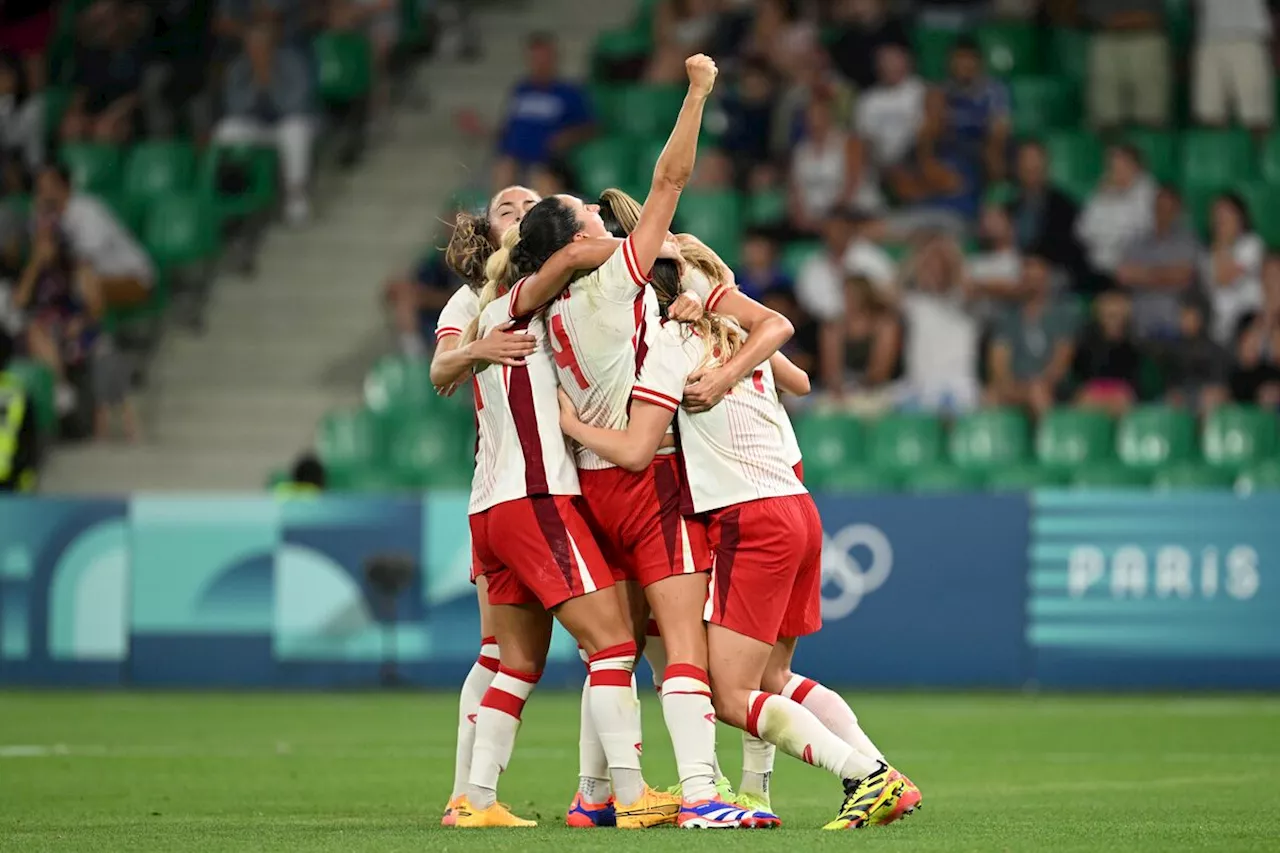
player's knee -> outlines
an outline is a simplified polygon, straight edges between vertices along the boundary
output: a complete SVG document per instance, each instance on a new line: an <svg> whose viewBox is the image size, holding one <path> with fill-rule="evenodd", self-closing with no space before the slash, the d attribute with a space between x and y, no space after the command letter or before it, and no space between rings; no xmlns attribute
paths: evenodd
<svg viewBox="0 0 1280 853"><path fill-rule="evenodd" d="M712 703L717 719L727 724L741 729L745 727L749 694L738 690L712 690Z"/></svg>
<svg viewBox="0 0 1280 853"><path fill-rule="evenodd" d="M780 667L766 669L761 682L761 689L771 693L782 694L793 675L789 668Z"/></svg>

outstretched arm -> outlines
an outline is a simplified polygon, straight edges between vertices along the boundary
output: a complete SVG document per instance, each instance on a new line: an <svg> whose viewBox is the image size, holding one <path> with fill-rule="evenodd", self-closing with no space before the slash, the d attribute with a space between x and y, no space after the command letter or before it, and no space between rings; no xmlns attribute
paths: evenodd
<svg viewBox="0 0 1280 853"><path fill-rule="evenodd" d="M633 472L643 471L651 462L661 445L674 414L673 410L636 399L632 401L628 425L625 431L589 426L581 422L571 400L564 391L559 391L561 430L568 436L613 464Z"/></svg>
<svg viewBox="0 0 1280 853"><path fill-rule="evenodd" d="M779 390L795 396L807 396L811 390L810 378L807 373L792 362L783 354L779 352L774 354L769 360L775 383Z"/></svg>
<svg viewBox="0 0 1280 853"><path fill-rule="evenodd" d="M595 269L605 263L623 242L618 239L609 237L575 240L554 253L538 271L522 280L512 298L512 316L520 317L537 310L560 294L576 273Z"/></svg>
<svg viewBox="0 0 1280 853"><path fill-rule="evenodd" d="M476 340L465 346L459 346L462 336L455 334L443 338L438 342L430 367L430 381L442 396L450 396L478 363L495 363L519 367L536 348L534 337L524 332L509 332L512 322L493 328L485 337Z"/></svg>

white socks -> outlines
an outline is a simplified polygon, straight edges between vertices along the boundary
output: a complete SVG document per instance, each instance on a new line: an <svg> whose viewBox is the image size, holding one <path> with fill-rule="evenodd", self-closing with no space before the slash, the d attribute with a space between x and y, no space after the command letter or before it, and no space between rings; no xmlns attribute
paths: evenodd
<svg viewBox="0 0 1280 853"><path fill-rule="evenodd" d="M682 795L685 800L698 802L716 797L715 720L707 674L702 668L687 664L667 665L662 678L661 697L665 721L671 737L682 787Z"/></svg>
<svg viewBox="0 0 1280 853"><path fill-rule="evenodd" d="M794 674L782 691L782 695L801 705L813 713L832 732L866 756L883 761L884 756L859 726L856 715L840 695L817 682Z"/></svg>
<svg viewBox="0 0 1280 853"><path fill-rule="evenodd" d="M467 793L472 805L480 810L495 804L498 777L506 768L512 754L524 704L536 685L541 673L526 673L500 667L483 699L477 716L475 745Z"/></svg>
<svg viewBox="0 0 1280 853"><path fill-rule="evenodd" d="M588 701L595 728L607 760L615 798L620 805L629 805L639 800L646 789L640 767L641 735L639 704L634 692L632 674L636 658L636 646L633 640L600 651L589 657L589 673Z"/></svg>
<svg viewBox="0 0 1280 853"><path fill-rule="evenodd" d="M499 652L495 637L484 637L482 641L479 656L463 683L459 703L459 718L455 762L455 773L451 797L455 798L464 793L470 774L475 736L477 715L484 695L499 668Z"/></svg>
<svg viewBox="0 0 1280 853"><path fill-rule="evenodd" d="M739 792L751 794L769 803L770 799L770 784L776 753L776 746L744 730L743 735L743 769Z"/></svg>
<svg viewBox="0 0 1280 853"><path fill-rule="evenodd" d="M579 757L580 761L579 791L588 802L599 804L607 801L612 792L607 759L596 731L590 704L590 691L591 683L589 675L584 681L581 700Z"/></svg>
<svg viewBox="0 0 1280 853"><path fill-rule="evenodd" d="M746 729L750 734L774 744L788 754L807 763L825 768L842 779L861 779L880 768L879 761L863 754L827 729L818 718L799 704L776 694L753 691L749 695Z"/></svg>

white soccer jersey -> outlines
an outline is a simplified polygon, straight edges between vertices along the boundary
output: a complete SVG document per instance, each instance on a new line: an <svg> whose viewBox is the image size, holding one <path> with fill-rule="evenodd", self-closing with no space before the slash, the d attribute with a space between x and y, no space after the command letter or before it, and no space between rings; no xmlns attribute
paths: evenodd
<svg viewBox="0 0 1280 853"><path fill-rule="evenodd" d="M675 412L687 484L684 511L687 515L763 498L802 494L808 492L796 477L784 437L786 414L779 403L771 369L767 361L731 389L722 402L707 412L691 414L679 406L687 377L705 362L705 343L687 327L668 321L652 336L649 352L633 391L633 399L659 405Z"/></svg>
<svg viewBox="0 0 1280 853"><path fill-rule="evenodd" d="M437 342L452 335L461 336L469 323L479 315L478 294L470 287L463 284L450 298L442 309L438 318L435 334Z"/></svg>
<svg viewBox="0 0 1280 853"><path fill-rule="evenodd" d="M641 271L636 262L632 240L628 237L602 266L572 282L551 305L547 314L548 332L560 387L570 396L583 423L600 428L625 429L632 387L646 356L648 331L658 318L657 302L651 288L646 287L649 271ZM596 470L615 467L586 448L574 447L578 468Z"/></svg>
<svg viewBox="0 0 1280 853"><path fill-rule="evenodd" d="M473 384L478 427L477 454L469 510L473 514L507 501L535 495L576 495L581 494L576 470L564 436L560 429L556 373L542 318L536 314L519 319L512 329L533 334L537 348L522 367L491 365L477 373ZM512 292L488 305L481 315L479 326L482 332L511 320Z"/></svg>

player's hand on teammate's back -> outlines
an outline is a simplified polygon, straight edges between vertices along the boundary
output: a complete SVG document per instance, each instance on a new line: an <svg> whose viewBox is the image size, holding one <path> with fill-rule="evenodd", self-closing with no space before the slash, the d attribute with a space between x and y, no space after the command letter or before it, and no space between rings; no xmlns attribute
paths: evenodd
<svg viewBox="0 0 1280 853"><path fill-rule="evenodd" d="M693 290L685 290L668 306L668 318L680 322L695 322L703 316L705 308L700 298Z"/></svg>
<svg viewBox="0 0 1280 853"><path fill-rule="evenodd" d="M514 322L508 322L493 329L482 338L478 339L471 344L473 355L479 360L495 364L510 366L523 366L525 357L531 355L536 349L535 337L527 333L509 331Z"/></svg>
<svg viewBox="0 0 1280 853"><path fill-rule="evenodd" d="M710 57L704 54L697 54L686 59L686 68L690 82L690 92L703 97L709 96L713 88L718 71L716 64Z"/></svg>
<svg viewBox="0 0 1280 853"><path fill-rule="evenodd" d="M684 391L682 404L685 409L691 413L705 412L721 402L732 385L723 368L700 368L689 375Z"/></svg>
<svg viewBox="0 0 1280 853"><path fill-rule="evenodd" d="M580 420L575 406L568 394L561 387L558 391L558 396L560 415L560 423L562 430L566 432L572 427L580 423Z"/></svg>

